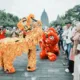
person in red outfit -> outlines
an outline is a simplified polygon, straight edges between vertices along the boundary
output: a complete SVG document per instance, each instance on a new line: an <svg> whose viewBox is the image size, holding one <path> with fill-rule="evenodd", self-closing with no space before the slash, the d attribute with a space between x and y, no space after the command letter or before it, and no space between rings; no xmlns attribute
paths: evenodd
<svg viewBox="0 0 80 80"><path fill-rule="evenodd" d="M39 42L41 50L40 55L41 60L42 59L46 59L47 58L51 61L52 61L56 60L58 55L59 55L59 49L58 45L59 39L58 35L55 29L51 27L52 28L50 28L43 32L45 33L42 34L42 38L40 42Z"/></svg>
<svg viewBox="0 0 80 80"><path fill-rule="evenodd" d="M2 39L6 37L5 34L6 30L3 30L1 27L0 29L0 39Z"/></svg>

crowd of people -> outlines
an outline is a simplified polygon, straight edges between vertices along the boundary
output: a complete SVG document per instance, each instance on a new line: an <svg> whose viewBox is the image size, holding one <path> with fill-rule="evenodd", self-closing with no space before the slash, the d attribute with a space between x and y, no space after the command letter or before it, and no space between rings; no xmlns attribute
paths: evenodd
<svg viewBox="0 0 80 80"><path fill-rule="evenodd" d="M8 37L23 37L25 34L25 32L20 30L16 27L10 28L12 29L5 28L1 26L0 29L0 39L2 39Z"/></svg>
<svg viewBox="0 0 80 80"><path fill-rule="evenodd" d="M80 23L79 22L74 26L71 25L73 24L69 21L70 22L66 22L64 27L62 27L58 25L56 28L57 31L60 38L59 44L60 50L61 48L64 54L65 52L66 56L67 62L62 64L65 66L69 66L65 69L65 72L69 73L68 72L72 73L73 76L75 72L74 73L75 69L74 71L75 67L74 69L75 65L74 66L75 62L75 56L79 54L80 52L80 43L79 45L80 41Z"/></svg>

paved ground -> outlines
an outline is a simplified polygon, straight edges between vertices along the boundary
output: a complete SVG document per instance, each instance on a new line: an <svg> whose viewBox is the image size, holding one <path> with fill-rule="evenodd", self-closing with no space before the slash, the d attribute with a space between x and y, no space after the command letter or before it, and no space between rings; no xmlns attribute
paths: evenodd
<svg viewBox="0 0 80 80"><path fill-rule="evenodd" d="M72 80L72 75L69 73L65 73L64 70L65 68L62 63L63 59L61 55L59 56L57 61L53 62L47 61L49 60L40 60L39 57L39 51L37 51L37 70L34 72L27 72L26 69L27 62L27 58L26 54L24 54L21 56L16 58L15 62L14 60L14 65L16 69L16 73L12 74L6 74L2 71L0 71L0 80Z"/></svg>

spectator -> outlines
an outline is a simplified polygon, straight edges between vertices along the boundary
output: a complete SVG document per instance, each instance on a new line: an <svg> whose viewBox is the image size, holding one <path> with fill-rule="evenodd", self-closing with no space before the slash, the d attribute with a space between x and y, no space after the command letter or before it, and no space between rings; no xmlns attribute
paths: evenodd
<svg viewBox="0 0 80 80"><path fill-rule="evenodd" d="M80 59L80 56L79 55L80 55L80 23L79 23L76 25L76 31L74 35L73 40L74 40L73 53L75 55L74 62L75 62L75 65L74 65L74 80L78 80L80 78L78 77L79 73L78 72L79 69L78 69L79 64L80 63L78 59ZM80 67L79 68L80 68Z"/></svg>
<svg viewBox="0 0 80 80"><path fill-rule="evenodd" d="M19 37L19 34L15 32L14 31L11 35L11 37Z"/></svg>
<svg viewBox="0 0 80 80"><path fill-rule="evenodd" d="M63 28L63 32L62 36L63 40L63 44L64 52L67 54L67 48L66 39L66 35L67 27L65 25ZM68 56L69 55L67 55L67 56Z"/></svg>
<svg viewBox="0 0 80 80"><path fill-rule="evenodd" d="M0 39L2 39L6 37L5 35L6 31L7 30L3 30L1 27L0 30Z"/></svg>
<svg viewBox="0 0 80 80"><path fill-rule="evenodd" d="M74 51L73 53L74 40L75 35L76 31L76 27L75 26L72 30L72 38L71 36L72 46L70 52L69 60L69 64L68 68L70 73L72 73L73 76L74 70L74 53L73 55Z"/></svg>
<svg viewBox="0 0 80 80"><path fill-rule="evenodd" d="M71 22L67 22L66 25L67 28L65 32L66 42L67 47L67 51L68 55L67 53L68 62L68 66L69 66L69 61L70 51L72 46L71 42L72 44L71 40L72 34L72 27L73 29L72 24ZM68 67L67 69L65 69L65 72L69 72L69 71Z"/></svg>
<svg viewBox="0 0 80 80"><path fill-rule="evenodd" d="M62 36L63 30L61 26L58 26L58 30L57 28L58 34L60 39L58 44L59 46L59 50L61 46L62 50L64 50L63 45L63 40Z"/></svg>
<svg viewBox="0 0 80 80"><path fill-rule="evenodd" d="M68 68L70 73L71 71L72 75L74 71L74 59L76 55L80 53L80 47L77 46L80 45L80 23L75 27L73 28L72 33L72 39L71 39L73 43L73 45L71 49L69 61L69 67ZM76 72L76 66L75 68L75 72ZM75 63L76 65L76 60ZM75 80L77 80L76 78ZM76 75L77 74L75 74L75 75Z"/></svg>

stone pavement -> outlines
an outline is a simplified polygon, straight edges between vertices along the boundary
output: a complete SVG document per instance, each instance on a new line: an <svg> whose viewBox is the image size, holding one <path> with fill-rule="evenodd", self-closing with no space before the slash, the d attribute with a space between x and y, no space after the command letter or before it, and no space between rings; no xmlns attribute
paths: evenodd
<svg viewBox="0 0 80 80"><path fill-rule="evenodd" d="M69 73L65 73L64 70L65 68L62 63L63 59L64 58L60 55L56 61L55 62L51 62L48 60L40 60L39 55L39 51L37 51L37 70L34 72L27 72L26 69L27 62L27 58L26 54L23 54L23 55L16 58L14 62L14 65L16 69L16 73L12 74L6 74L2 71L0 71L0 80L72 80L72 75Z"/></svg>

